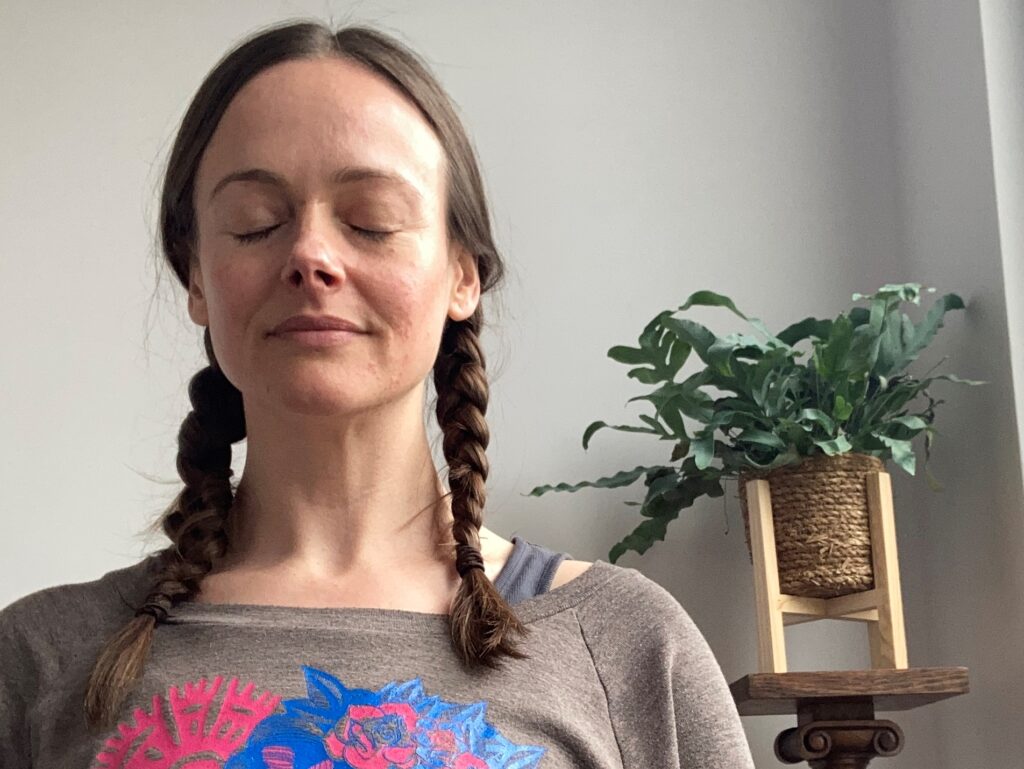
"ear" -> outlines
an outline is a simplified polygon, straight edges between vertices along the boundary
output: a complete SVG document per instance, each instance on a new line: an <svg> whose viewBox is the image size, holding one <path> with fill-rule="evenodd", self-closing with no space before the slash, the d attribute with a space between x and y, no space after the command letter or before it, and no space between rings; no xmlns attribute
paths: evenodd
<svg viewBox="0 0 1024 769"><path fill-rule="evenodd" d="M202 273L198 260L192 259L190 266L188 297L188 312L191 319L198 325L209 326L208 311L206 304Z"/></svg>
<svg viewBox="0 0 1024 769"><path fill-rule="evenodd" d="M457 321L465 320L475 312L479 302L480 294L480 283L478 267L476 258L461 243L453 242L452 247L452 258L450 262L452 266L452 282L449 306L448 317Z"/></svg>

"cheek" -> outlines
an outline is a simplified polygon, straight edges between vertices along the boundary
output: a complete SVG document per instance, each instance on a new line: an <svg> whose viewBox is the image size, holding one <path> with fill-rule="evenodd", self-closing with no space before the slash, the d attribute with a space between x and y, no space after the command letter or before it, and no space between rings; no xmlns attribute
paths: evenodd
<svg viewBox="0 0 1024 769"><path fill-rule="evenodd" d="M236 257L215 261L209 273L209 278L211 299L224 317L236 319L245 317L253 310L260 297L266 293L268 280L274 276L269 276L254 262L249 264L244 260Z"/></svg>
<svg viewBox="0 0 1024 769"><path fill-rule="evenodd" d="M254 317L262 303L266 290L265 277L250 270L240 269L237 262L234 267L223 264L214 264L207 274L206 282L207 300L211 333L218 359L223 365L235 357L237 349L246 335L259 330L253 322Z"/></svg>
<svg viewBox="0 0 1024 769"><path fill-rule="evenodd" d="M381 299L379 306L385 322L392 333L411 357L430 356L432 362L439 341L447 306L443 273L409 271L404 273L394 272L381 279L377 287L377 294Z"/></svg>

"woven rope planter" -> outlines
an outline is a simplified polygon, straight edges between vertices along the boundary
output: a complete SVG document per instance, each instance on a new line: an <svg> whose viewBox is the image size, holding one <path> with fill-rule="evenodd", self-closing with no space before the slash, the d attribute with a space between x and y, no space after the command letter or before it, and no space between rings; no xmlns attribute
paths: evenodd
<svg viewBox="0 0 1024 769"><path fill-rule="evenodd" d="M769 481L781 593L795 596L829 598L873 589L873 578L866 476L871 471L885 472L883 463L877 458L860 454L843 454L831 457L822 455L809 458L797 465L785 466L761 475L740 473L739 490L748 550L750 546L749 518L745 485L747 481L762 478Z"/></svg>

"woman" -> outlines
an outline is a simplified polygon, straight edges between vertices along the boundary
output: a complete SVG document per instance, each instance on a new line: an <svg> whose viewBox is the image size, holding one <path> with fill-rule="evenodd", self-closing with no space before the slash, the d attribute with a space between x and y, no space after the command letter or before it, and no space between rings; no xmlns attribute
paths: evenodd
<svg viewBox="0 0 1024 769"><path fill-rule="evenodd" d="M498 285L503 273L474 153L450 101L419 58L391 37L368 28L292 23L265 30L232 50L209 74L186 112L167 166L161 209L162 251L188 294L188 315L203 329L208 362L188 387L192 405L179 434L178 468L185 486L159 522L173 544L141 562L91 582L42 590L0 612L0 756L3 767L362 767L744 767L753 765L722 674L699 631L672 596L634 569L577 561L520 539L511 543L481 526L485 503L488 389L481 346L482 294ZM432 372L450 489L446 494L432 461L423 416L426 376ZM236 488L231 485L231 444L247 439L246 465Z"/></svg>

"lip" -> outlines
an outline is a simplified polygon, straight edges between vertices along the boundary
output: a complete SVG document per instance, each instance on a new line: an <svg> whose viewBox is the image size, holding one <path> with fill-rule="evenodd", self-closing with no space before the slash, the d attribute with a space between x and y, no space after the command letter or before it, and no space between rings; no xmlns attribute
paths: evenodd
<svg viewBox="0 0 1024 769"><path fill-rule="evenodd" d="M365 333L358 325L341 317L329 315L314 315L302 314L290 317L272 329L269 335L276 335L291 332L322 331L345 331L353 333Z"/></svg>

